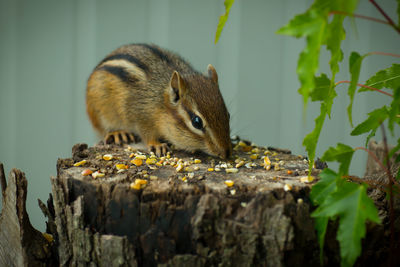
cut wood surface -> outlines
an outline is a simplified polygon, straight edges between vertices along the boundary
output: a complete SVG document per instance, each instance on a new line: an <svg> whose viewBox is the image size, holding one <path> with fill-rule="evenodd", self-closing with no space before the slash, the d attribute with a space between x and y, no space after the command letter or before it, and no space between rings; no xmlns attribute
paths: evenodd
<svg viewBox="0 0 400 267"><path fill-rule="evenodd" d="M252 146L248 143L237 141L233 160L221 161L203 154L192 154L181 152L173 152L167 157L158 158L142 154L131 147L103 146L88 147L82 143L73 147L73 157L69 159L59 159L57 169L59 174L51 179L53 193L60 261L61 265L85 265L92 262L100 265L123 266L224 266L262 266L319 265L318 246L310 213L309 194L311 181L307 174L308 162L304 157L291 154L289 150L269 149ZM93 175L83 176L89 169ZM105 175L100 178L97 172ZM320 170L314 170L315 176Z"/></svg>

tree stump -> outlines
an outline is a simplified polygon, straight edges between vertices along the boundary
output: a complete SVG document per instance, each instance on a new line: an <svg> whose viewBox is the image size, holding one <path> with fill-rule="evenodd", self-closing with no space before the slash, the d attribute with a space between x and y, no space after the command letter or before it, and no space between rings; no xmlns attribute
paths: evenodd
<svg viewBox="0 0 400 267"><path fill-rule="evenodd" d="M50 220L55 222L56 230L55 236L61 265L139 266L264 266L319 265L319 254L313 222L310 216L310 204L308 198L311 183L307 175L308 162L301 156L292 155L288 150L258 148L242 141L237 143L235 153L236 161L221 162L206 155L175 152L169 158L147 158L130 147L104 146L100 145L89 148L82 143L73 147L73 157L69 159L59 159L57 166L57 177L51 177L54 206L54 215L49 212ZM87 169L104 174L103 177L81 175ZM141 167L130 162L134 157L143 158ZM314 170L314 175L318 174L319 170ZM269 157L264 161L263 156Z"/></svg>

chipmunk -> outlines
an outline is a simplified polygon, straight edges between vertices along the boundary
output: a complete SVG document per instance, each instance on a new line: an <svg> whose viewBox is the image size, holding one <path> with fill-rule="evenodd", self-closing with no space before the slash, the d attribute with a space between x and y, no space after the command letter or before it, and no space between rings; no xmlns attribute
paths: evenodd
<svg viewBox="0 0 400 267"><path fill-rule="evenodd" d="M208 65L207 74L202 74L193 69L190 64L176 54L155 45L143 44L130 44L118 48L101 61L95 68L88 79L86 97L87 112L94 129L102 136L105 143L113 143L120 144L134 142L137 135L146 144L149 150L154 152L159 156L166 153L168 148L167 143L173 144L176 148L193 152L197 150L225 159L230 156L232 149L230 137L229 114L219 89L217 72L212 65Z"/></svg>

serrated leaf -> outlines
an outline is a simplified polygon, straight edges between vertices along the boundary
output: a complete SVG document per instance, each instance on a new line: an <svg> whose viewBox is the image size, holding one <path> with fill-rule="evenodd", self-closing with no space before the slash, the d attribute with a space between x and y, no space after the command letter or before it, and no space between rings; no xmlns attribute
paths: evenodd
<svg viewBox="0 0 400 267"><path fill-rule="evenodd" d="M400 119L398 116L400 113L400 87L394 89L393 98L392 102L390 106L389 113L388 111L389 115L388 127L392 134L393 136L394 132L394 125L395 123L400 124Z"/></svg>
<svg viewBox="0 0 400 267"><path fill-rule="evenodd" d="M355 150L351 147L341 143L338 143L336 148L332 147L331 147L326 151L321 159L321 160L326 161L336 161L340 163L339 170L339 174L342 175L348 174L348 171L350 164L354 151Z"/></svg>
<svg viewBox="0 0 400 267"><path fill-rule="evenodd" d="M328 78L326 74L322 73L319 77L316 77L314 78L315 82L315 87L310 96L313 102L314 101L324 101L329 95L329 91L331 83L330 79Z"/></svg>
<svg viewBox="0 0 400 267"><path fill-rule="evenodd" d="M388 110L386 106L381 107L383 108L379 108L373 111L368 114L369 116L366 120L355 127L351 133L352 136L354 136L362 134L378 128L389 115Z"/></svg>
<svg viewBox="0 0 400 267"><path fill-rule="evenodd" d="M320 181L313 186L310 193L310 197L313 203L313 204L318 205L322 204L324 200L325 200L327 196L336 190L336 180L339 176L340 177L337 173L332 170L328 168L326 168L319 174L320 180Z"/></svg>
<svg viewBox="0 0 400 267"><path fill-rule="evenodd" d="M374 88L379 89L385 88L396 89L400 87L400 64L393 64L392 66L386 69L379 71L373 76L369 78L366 82L366 86L367 85ZM368 91L371 89L362 88L359 90L360 92L364 91Z"/></svg>
<svg viewBox="0 0 400 267"><path fill-rule="evenodd" d="M339 69L339 65L338 63L342 61L343 57L343 53L341 49L341 43L345 38L345 31L343 27L343 21L345 16L336 14L333 19L331 23L329 23L327 28L326 35L327 33L327 38L326 42L327 48L331 53L330 66L332 74L333 80Z"/></svg>
<svg viewBox="0 0 400 267"><path fill-rule="evenodd" d="M342 261L342 266L352 266L361 252L361 239L365 237L366 229L365 224L367 220L380 223L380 221L377 210L372 200L366 194L366 185L359 185L349 182L345 182L332 194L327 198L325 202L314 211L312 215L314 217L339 217L339 228L337 234L337 238L340 244L340 249Z"/></svg>
<svg viewBox="0 0 400 267"><path fill-rule="evenodd" d="M323 264L323 259L324 243L329 219L330 218L321 216L319 217L315 217L315 228L317 231L318 240L320 247L320 257L321 267Z"/></svg>
<svg viewBox="0 0 400 267"><path fill-rule="evenodd" d="M306 12L295 16L289 23L279 29L276 33L286 35L293 36L297 38L311 35L320 30L320 23L323 18L320 13L313 9L311 9Z"/></svg>
<svg viewBox="0 0 400 267"><path fill-rule="evenodd" d="M325 118L327 114L326 107L325 103L321 103L320 111L320 115L315 119L315 126L312 132L311 132L307 135L306 136L303 141L303 146L305 146L309 159L309 172L311 172L314 163L316 147L317 143Z"/></svg>
<svg viewBox="0 0 400 267"><path fill-rule="evenodd" d="M354 96L356 91L357 85L359 78L362 60L363 60L365 56L361 56L356 52L352 52L349 59L349 68L351 76L351 81L348 90L348 94L350 98L350 102L347 111L349 119L349 121L352 127L353 127L352 114L352 107L354 100Z"/></svg>
<svg viewBox="0 0 400 267"><path fill-rule="evenodd" d="M225 8L225 12L224 14L220 16L219 21L217 28L215 39L215 44L218 42L219 38L224 27L229 16L230 10L234 2L234 0L225 0L224 3Z"/></svg>

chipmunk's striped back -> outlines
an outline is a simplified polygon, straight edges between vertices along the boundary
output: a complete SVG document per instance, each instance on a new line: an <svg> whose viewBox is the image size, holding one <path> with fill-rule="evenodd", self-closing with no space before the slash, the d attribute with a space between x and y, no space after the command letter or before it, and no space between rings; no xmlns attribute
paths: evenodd
<svg viewBox="0 0 400 267"><path fill-rule="evenodd" d="M87 109L89 117L94 127L102 136L107 136L111 132L135 133L151 148L160 146L160 139L166 140L181 149L194 150L202 150L208 153L225 157L230 154L231 148L229 133L229 116L218 87L218 78L214 68L210 64L207 76L196 71L183 59L178 55L154 45L142 44L133 44L120 47L105 58L98 64L88 80L87 93Z"/></svg>

